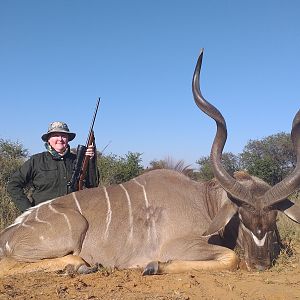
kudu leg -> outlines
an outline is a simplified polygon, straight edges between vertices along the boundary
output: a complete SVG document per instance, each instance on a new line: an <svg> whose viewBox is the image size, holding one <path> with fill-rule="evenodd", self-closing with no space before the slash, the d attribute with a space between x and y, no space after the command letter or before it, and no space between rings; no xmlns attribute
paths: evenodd
<svg viewBox="0 0 300 300"><path fill-rule="evenodd" d="M215 245L207 244L207 242L200 239L182 238L173 241L164 247L162 252L160 261L153 261L148 264L144 270L143 275L165 274L172 273L178 273L196 270L213 270L217 271L224 270L236 270L238 266L239 260L235 252L227 248ZM164 254L168 252L168 255Z"/></svg>
<svg viewBox="0 0 300 300"><path fill-rule="evenodd" d="M196 261L188 261L174 260L166 262L160 262L156 261L154 262L150 262L146 267L142 275L168 274L175 273L180 273L195 270L210 270L214 271L229 270L236 270L238 265L238 259L233 251L229 250L233 253L228 252L218 259L220 260Z"/></svg>
<svg viewBox="0 0 300 300"><path fill-rule="evenodd" d="M61 270L65 270L66 273L80 272L82 268L86 266L86 262L80 257L75 255L67 255L63 257L49 259L45 259L35 262L21 262L9 257L7 258L3 258L0 262L0 277L11 275L40 271L48 272L52 272Z"/></svg>

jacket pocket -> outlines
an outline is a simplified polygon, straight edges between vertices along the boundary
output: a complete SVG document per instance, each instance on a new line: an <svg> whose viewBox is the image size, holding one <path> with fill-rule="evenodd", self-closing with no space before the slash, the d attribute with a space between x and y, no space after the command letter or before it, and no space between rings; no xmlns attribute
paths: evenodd
<svg viewBox="0 0 300 300"><path fill-rule="evenodd" d="M41 167L35 177L33 182L36 189L41 190L47 189L48 188L52 186L57 182L58 178L58 170L56 167L48 168L43 168Z"/></svg>

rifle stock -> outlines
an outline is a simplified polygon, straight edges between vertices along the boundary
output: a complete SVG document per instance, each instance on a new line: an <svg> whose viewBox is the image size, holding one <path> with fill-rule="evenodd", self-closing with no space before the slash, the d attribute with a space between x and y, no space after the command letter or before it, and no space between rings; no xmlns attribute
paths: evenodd
<svg viewBox="0 0 300 300"><path fill-rule="evenodd" d="M82 167L85 156L86 151L86 147L82 145L78 145L77 150L77 157L75 162L71 179L68 184L68 193L70 193L78 190L79 185L79 181Z"/></svg>

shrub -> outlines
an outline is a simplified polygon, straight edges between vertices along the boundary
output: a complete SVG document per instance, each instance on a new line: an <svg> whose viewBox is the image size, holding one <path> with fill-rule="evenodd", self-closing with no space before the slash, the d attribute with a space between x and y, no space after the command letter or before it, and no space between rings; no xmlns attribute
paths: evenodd
<svg viewBox="0 0 300 300"><path fill-rule="evenodd" d="M10 177L24 161L28 155L28 151L23 148L22 144L16 142L12 142L8 140L0 139L0 194L0 230L11 224L14 220L20 213L11 200L10 196L8 195L6 187Z"/></svg>
<svg viewBox="0 0 300 300"><path fill-rule="evenodd" d="M136 153L129 152L123 157L111 154L105 156L103 155L99 157L97 163L100 174L100 185L105 185L116 184L127 181L139 175L143 170L141 163L141 153Z"/></svg>

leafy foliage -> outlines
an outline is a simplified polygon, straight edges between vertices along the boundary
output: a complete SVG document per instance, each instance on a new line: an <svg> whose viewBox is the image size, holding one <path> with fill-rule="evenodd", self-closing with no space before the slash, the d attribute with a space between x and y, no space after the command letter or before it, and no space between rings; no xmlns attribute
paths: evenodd
<svg viewBox="0 0 300 300"><path fill-rule="evenodd" d="M240 159L241 164L249 173L258 177L273 185L279 182L293 170L296 164L296 157L291 140L290 135L285 133L278 133L259 140L250 140L245 147Z"/></svg>
<svg viewBox="0 0 300 300"><path fill-rule="evenodd" d="M105 185L116 184L127 181L139 175L143 171L143 167L141 164L142 159L140 153L135 153L129 152L124 157L118 156L113 154L98 156L98 160L97 164L100 172L100 185Z"/></svg>
<svg viewBox="0 0 300 300"><path fill-rule="evenodd" d="M0 139L0 199L1 203L0 208L0 229L5 227L11 223L15 219L19 213L12 201L6 190L6 187L10 177L24 161L27 157L28 153L27 149L24 149L22 144L16 142L12 142L8 140Z"/></svg>
<svg viewBox="0 0 300 300"><path fill-rule="evenodd" d="M23 146L21 143L17 142L13 142L9 140L0 139L0 156L12 159L26 158L28 155L28 150L23 148Z"/></svg>
<svg viewBox="0 0 300 300"><path fill-rule="evenodd" d="M222 158L223 165L229 174L233 175L234 172L241 169L247 170L249 174L256 176L262 179L272 185L274 185L279 182L284 178L295 168L296 162L296 157L291 140L290 135L285 133L278 133L259 140L250 140L244 148L243 153L236 155L232 153L223 153ZM206 180L213 178L213 174L209 156L203 156L195 163L199 164L199 179Z"/></svg>
<svg viewBox="0 0 300 300"><path fill-rule="evenodd" d="M210 158L209 156L204 156L195 162L199 165L198 178L200 180L209 180L213 178L214 176L212 169ZM240 169L239 162L239 157L230 152L224 152L222 156L222 162L224 167L229 174L233 175L234 172Z"/></svg>
<svg viewBox="0 0 300 300"><path fill-rule="evenodd" d="M15 143L8 140L6 140L0 139L0 171L1 169L0 176L0 182L2 185L6 185L11 175L24 161L28 155L28 153L27 149L24 149L22 144L21 144L17 142Z"/></svg>

